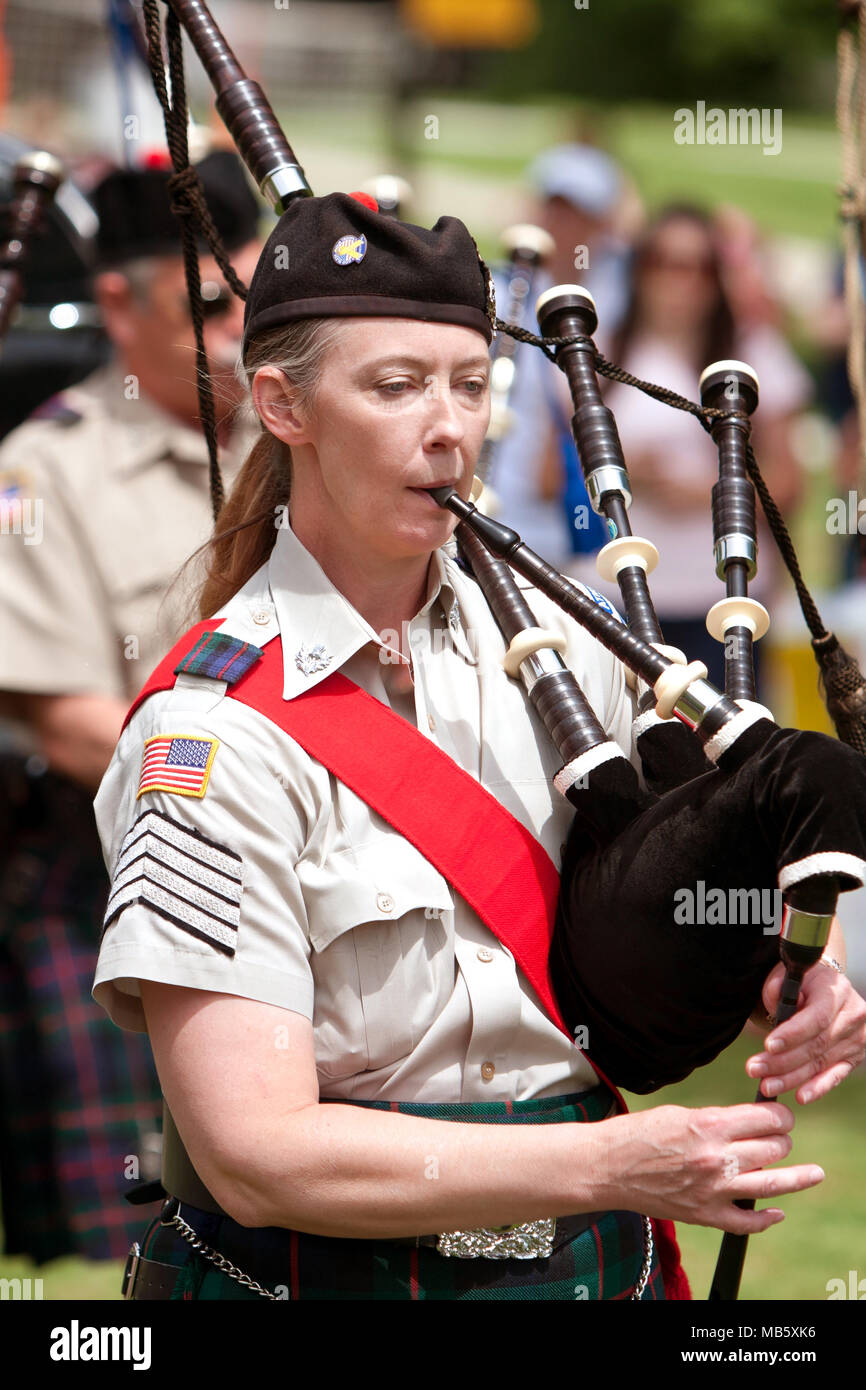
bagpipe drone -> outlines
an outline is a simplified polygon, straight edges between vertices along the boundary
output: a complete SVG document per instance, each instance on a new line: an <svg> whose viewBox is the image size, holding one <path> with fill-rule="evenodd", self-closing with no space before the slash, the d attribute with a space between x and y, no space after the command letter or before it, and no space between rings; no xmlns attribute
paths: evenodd
<svg viewBox="0 0 866 1390"><path fill-rule="evenodd" d="M45 151L31 151L21 155L12 172L13 200L5 210L5 239L0 246L0 343L4 339L23 294L24 286L23 271L33 239L40 234L47 211L65 176L64 167L54 155Z"/></svg>
<svg viewBox="0 0 866 1390"><path fill-rule="evenodd" d="M504 410L515 366L507 338L533 343L554 359L567 376L574 406L573 431L590 501L612 535L597 559L604 578L619 581L626 623L611 615L524 545L519 536L446 487L432 495L461 519L455 535L505 636L507 673L521 680L564 761L554 783L576 810L562 865L560 898L550 957L551 981L569 1027L586 1029L588 1054L614 1083L639 1092L652 1092L708 1062L734 1039L757 1004L767 975L781 955L786 971L776 1022L795 1012L802 975L823 953L839 893L863 884L866 867L866 681L824 627L805 587L782 521L762 481L749 444L750 417L758 401L758 380L739 362L714 363L702 374L700 406L635 379L605 361L592 341L597 319L591 296L579 286L555 286L537 302L541 338L501 319L491 382ZM598 370L694 413L717 442L720 470L713 497L716 568L727 589L707 623L726 647L726 692L711 685L704 667L665 647L646 581L657 555L651 541L632 535L628 514L631 490L614 418L600 397ZM188 160L181 24L217 90L216 105L254 179L278 213L312 191L259 85L247 78L201 0L170 0L166 29L171 97L166 82L157 0L143 0L151 70L163 109L174 168L173 187L183 217L191 303L198 303L194 221L198 222L237 293L244 293L206 219ZM796 581L840 735L860 751L821 734L781 729L755 700L751 647L766 628L767 614L747 593L756 565L755 487ZM638 698L634 740L643 776L605 732L560 654L561 637L540 629L511 569L525 576L612 651L633 675ZM699 926L679 919L678 894L702 884L726 905L718 923ZM747 1238L727 1236L711 1298L736 1298ZM214 508L218 513L222 494L208 407L206 360L197 322L202 415L210 439ZM538 260L540 244L523 230L512 239L512 290ZM779 891L784 902L778 923L748 909L735 925L728 904Z"/></svg>

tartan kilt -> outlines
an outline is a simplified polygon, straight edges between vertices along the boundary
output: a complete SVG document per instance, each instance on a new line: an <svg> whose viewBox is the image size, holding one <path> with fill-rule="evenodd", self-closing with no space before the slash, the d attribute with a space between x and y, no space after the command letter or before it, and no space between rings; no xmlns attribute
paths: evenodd
<svg viewBox="0 0 866 1390"><path fill-rule="evenodd" d="M359 1240L317 1236L276 1227L246 1228L229 1219L181 1204L180 1216L205 1244L281 1300L396 1300L547 1300L586 1301L631 1299L644 1262L644 1218L631 1212L596 1213L558 1219L553 1252L548 1258L518 1259L459 1258L442 1256L432 1247L385 1240ZM451 1121L530 1124L598 1121L610 1112L613 1096L604 1086L575 1095L520 1102L437 1105L385 1102L339 1102ZM263 1295L238 1282L195 1251L177 1230L154 1219L141 1239L141 1255L182 1271L171 1297L177 1300L266 1301ZM644 1302L665 1299L658 1253L654 1247L650 1275L642 1295Z"/></svg>
<svg viewBox="0 0 866 1390"><path fill-rule="evenodd" d="M93 1259L122 1259L140 1228L141 1214L124 1199L137 1178L158 1177L162 1102L148 1038L117 1029L91 997L108 882L89 797L84 790L48 772L39 779L15 779L10 759L0 769L0 796L8 802L20 794L15 830L6 836L0 852L0 1181L6 1254L27 1254L38 1264L69 1253Z"/></svg>

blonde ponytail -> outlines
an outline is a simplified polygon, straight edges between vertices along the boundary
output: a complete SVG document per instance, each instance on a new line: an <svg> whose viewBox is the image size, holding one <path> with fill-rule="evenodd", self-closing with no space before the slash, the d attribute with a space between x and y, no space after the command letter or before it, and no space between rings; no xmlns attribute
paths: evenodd
<svg viewBox="0 0 866 1390"><path fill-rule="evenodd" d="M206 618L217 612L268 558L276 536L275 525L279 518L278 508L288 502L291 482L291 452L284 443L264 429L239 471L229 498L221 510L214 535L208 545L206 556L207 573L199 597L199 617Z"/></svg>
<svg viewBox="0 0 866 1390"><path fill-rule="evenodd" d="M206 574L198 599L199 616L206 619L218 611L268 559L276 538L276 531L289 501L292 471L291 450L264 427L240 470L228 498L219 515L214 534L204 550ZM249 345L245 367L249 388L258 368L271 364L281 369L294 387L295 403L307 409L314 403L323 358L340 337L340 319L300 320L261 335Z"/></svg>

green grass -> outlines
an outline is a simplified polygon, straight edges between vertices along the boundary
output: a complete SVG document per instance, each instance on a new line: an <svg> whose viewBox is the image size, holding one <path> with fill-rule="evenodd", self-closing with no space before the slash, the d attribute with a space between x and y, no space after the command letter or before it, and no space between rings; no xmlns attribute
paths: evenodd
<svg viewBox="0 0 866 1390"><path fill-rule="evenodd" d="M96 1300L100 1301L119 1300L124 1261L97 1262L73 1257L64 1257L37 1268L29 1259L18 1256L0 1256L0 1277L6 1278L17 1277L43 1280L42 1293L46 1301L68 1300L75 1301Z"/></svg>

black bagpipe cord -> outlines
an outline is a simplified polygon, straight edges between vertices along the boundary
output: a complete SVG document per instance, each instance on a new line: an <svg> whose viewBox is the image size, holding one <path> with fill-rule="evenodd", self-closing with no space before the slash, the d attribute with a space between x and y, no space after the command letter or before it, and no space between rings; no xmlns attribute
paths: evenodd
<svg viewBox="0 0 866 1390"><path fill-rule="evenodd" d="M185 271L196 345L196 377L202 428L208 449L212 511L215 522L224 503L224 489L219 464L212 380L204 343L203 324L204 320L197 236L199 232L204 236L228 284L240 300L246 301L247 288L234 269L207 205L199 176L190 163L188 144L188 109L184 69L182 28L174 11L169 7L166 20L166 36L170 93L167 86L158 0L142 0L147 40L147 56L155 91L163 111L167 142L174 171L168 182L172 210L180 220Z"/></svg>

